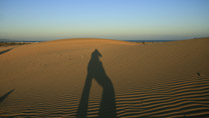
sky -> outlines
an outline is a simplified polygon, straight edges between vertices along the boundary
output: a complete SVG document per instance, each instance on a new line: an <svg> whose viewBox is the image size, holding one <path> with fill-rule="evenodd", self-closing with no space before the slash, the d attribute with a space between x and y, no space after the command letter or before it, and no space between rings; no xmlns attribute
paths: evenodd
<svg viewBox="0 0 209 118"><path fill-rule="evenodd" d="M51 40L69 38L104 38L122 40L177 40L201 37L209 37L209 0L0 0L0 39L25 40L31 41L44 40Z"/></svg>

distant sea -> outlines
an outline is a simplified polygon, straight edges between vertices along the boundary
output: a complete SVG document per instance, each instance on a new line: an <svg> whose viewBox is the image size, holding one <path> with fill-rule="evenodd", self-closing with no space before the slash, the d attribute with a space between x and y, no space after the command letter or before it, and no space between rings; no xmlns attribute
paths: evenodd
<svg viewBox="0 0 209 118"><path fill-rule="evenodd" d="M178 40L125 40L123 41L134 42L165 42L176 41Z"/></svg>

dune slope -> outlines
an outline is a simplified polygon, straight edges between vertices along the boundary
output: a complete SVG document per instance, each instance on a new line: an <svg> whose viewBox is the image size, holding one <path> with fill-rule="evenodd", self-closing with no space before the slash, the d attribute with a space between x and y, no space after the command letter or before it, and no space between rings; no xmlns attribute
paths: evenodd
<svg viewBox="0 0 209 118"><path fill-rule="evenodd" d="M0 55L0 116L29 117L119 117L124 118L137 117L148 118L165 117L173 118L182 117L205 117L209 116L209 50L209 37L202 39L196 39L172 42L159 43L155 44L145 44L145 45L134 43L104 39L69 39L52 41L20 46L12 49Z"/></svg>

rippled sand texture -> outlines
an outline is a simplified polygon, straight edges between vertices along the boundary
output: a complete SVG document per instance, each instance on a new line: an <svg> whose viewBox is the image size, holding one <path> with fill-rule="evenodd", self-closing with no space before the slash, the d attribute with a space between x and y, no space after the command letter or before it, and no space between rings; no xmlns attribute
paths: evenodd
<svg viewBox="0 0 209 118"><path fill-rule="evenodd" d="M152 44L144 44L102 39L71 39L52 41L33 44L20 46L13 48L1 49L0 60L0 117L8 116L21 117L64 117L68 118L95 117L105 117L109 118L113 117L128 118L134 117L149 118L158 118L167 117L171 118L192 117L209 117L209 37L202 39L196 39L181 41Z"/></svg>

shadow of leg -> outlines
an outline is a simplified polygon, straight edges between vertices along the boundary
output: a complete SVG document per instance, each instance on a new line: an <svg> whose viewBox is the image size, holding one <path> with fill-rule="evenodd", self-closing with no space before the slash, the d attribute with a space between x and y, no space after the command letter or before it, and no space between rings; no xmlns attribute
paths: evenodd
<svg viewBox="0 0 209 118"><path fill-rule="evenodd" d="M88 102L90 90L92 81L92 76L91 75L87 75L86 82L85 83L81 97L79 106L77 114L77 118L86 118L87 116L88 106Z"/></svg>
<svg viewBox="0 0 209 118"><path fill-rule="evenodd" d="M115 100L115 96L114 89L111 82L110 81L107 87L106 85L103 89L103 93L101 103L99 115L99 117L104 118L116 118L116 109Z"/></svg>

